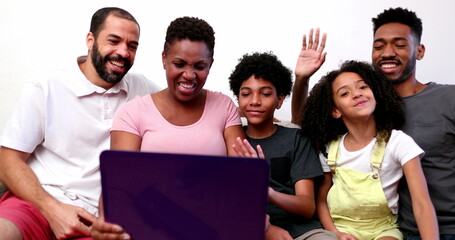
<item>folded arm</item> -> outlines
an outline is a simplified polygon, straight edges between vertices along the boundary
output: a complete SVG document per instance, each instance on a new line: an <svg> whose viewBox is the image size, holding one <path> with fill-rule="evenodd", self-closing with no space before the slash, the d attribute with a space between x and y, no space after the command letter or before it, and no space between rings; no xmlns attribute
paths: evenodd
<svg viewBox="0 0 455 240"><path fill-rule="evenodd" d="M88 236L90 232L90 226L96 217L82 208L76 206L65 204L57 200L47 193L42 187L37 177L31 168L26 163L31 154L4 147L0 147L0 179L8 188L16 196L33 204L43 215L49 223L53 232L58 239L68 238L78 236Z"/></svg>

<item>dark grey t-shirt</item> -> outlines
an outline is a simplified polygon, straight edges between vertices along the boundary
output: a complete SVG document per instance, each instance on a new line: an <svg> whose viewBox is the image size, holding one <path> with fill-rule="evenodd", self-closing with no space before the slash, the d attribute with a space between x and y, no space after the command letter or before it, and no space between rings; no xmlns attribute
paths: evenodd
<svg viewBox="0 0 455 240"><path fill-rule="evenodd" d="M308 138L301 136L300 129L278 126L278 130L270 137L262 139L254 139L246 137L252 146L260 145L264 152L266 159L270 165L270 171L271 177L270 182L270 186L275 190L283 193L295 195L294 184L298 181L304 179L314 179L316 186L323 180L323 171L318 156L314 150L310 141ZM295 238L311 230L322 227L320 223L316 218L310 219L287 212L270 203L267 208L271 223L288 231L293 238Z"/></svg>
<svg viewBox="0 0 455 240"><path fill-rule="evenodd" d="M403 131L412 137L416 142L425 152L425 154L421 162L428 186L431 199L435 208L439 224L440 234L455 234L455 120L455 85L444 85L433 83L429 83L427 87L422 91L414 95L403 98L405 104L406 114L406 122ZM403 178L400 184L399 192L400 196L399 205L399 224L401 229L412 233L418 235L417 225L412 210L412 205L409 191L406 185L405 178Z"/></svg>

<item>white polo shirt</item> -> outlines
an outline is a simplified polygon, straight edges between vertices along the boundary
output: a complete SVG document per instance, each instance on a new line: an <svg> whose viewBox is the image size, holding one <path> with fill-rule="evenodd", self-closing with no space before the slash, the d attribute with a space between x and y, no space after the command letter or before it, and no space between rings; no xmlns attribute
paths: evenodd
<svg viewBox="0 0 455 240"><path fill-rule="evenodd" d="M69 70L56 70L33 77L33 81L26 82L22 93L0 141L0 145L25 152L32 153L28 161L29 166L33 169L43 187L54 197L62 202L79 206L96 215L101 190L99 168L99 156L102 151L110 148L110 129L115 112L119 106L137 95L143 95L153 93L160 89L143 75L128 73L121 82L108 90L94 85L84 76L75 63Z"/></svg>

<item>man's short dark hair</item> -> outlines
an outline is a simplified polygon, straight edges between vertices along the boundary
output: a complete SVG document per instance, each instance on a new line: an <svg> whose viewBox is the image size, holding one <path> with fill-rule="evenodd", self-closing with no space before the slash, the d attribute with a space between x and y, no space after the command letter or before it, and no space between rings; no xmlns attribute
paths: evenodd
<svg viewBox="0 0 455 240"><path fill-rule="evenodd" d="M138 25L139 28L139 24L133 16L132 14L125 10L117 7L106 7L98 10L94 13L91 20L90 31L94 36L96 39L100 32L104 27L104 24L107 17L111 15L124 19L132 21Z"/></svg>
<svg viewBox="0 0 455 240"><path fill-rule="evenodd" d="M373 25L375 34L378 28L385 24L390 23L399 23L404 24L410 27L414 35L420 44L422 33L422 22L420 18L418 18L415 12L399 7L395 8L391 8L379 14L376 18L372 18Z"/></svg>

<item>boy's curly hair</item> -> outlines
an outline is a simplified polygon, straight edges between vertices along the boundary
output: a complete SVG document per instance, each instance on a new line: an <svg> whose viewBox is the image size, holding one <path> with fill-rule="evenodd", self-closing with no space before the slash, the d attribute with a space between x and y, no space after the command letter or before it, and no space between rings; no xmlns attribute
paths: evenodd
<svg viewBox="0 0 455 240"><path fill-rule="evenodd" d="M214 54L215 40L214 31L212 27L204 20L200 19L196 17L190 17L186 16L175 19L171 22L167 29L164 46L163 52L166 53L170 45L174 43L174 41L179 40L188 39L192 41L202 41L206 43L212 58Z"/></svg>
<svg viewBox="0 0 455 240"><path fill-rule="evenodd" d="M283 65L281 61L271 52L267 52L261 53L255 52L250 55L245 53L242 58L240 58L238 63L229 78L230 89L231 89L236 97L238 97L242 83L253 75L257 78L261 78L271 82L276 89L278 95L282 94L286 97L290 94L292 86L292 71Z"/></svg>
<svg viewBox="0 0 455 240"><path fill-rule="evenodd" d="M329 72L313 87L305 103L303 111L303 119L301 125L302 133L308 136L312 141L317 152L326 154L326 145L331 141L336 140L339 136L344 134L348 131L342 119L332 117L332 112L335 107L333 96L332 84L339 75L345 72L350 72L357 73L366 83L371 89L376 101L376 107L373 113L376 123L377 133L385 133L385 136L380 136L387 141L392 129L399 129L403 124L405 119L404 114L404 110L402 101L395 91L392 83L376 72L371 65L365 62L355 61L346 61L340 67L340 69Z"/></svg>

